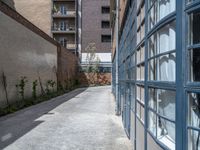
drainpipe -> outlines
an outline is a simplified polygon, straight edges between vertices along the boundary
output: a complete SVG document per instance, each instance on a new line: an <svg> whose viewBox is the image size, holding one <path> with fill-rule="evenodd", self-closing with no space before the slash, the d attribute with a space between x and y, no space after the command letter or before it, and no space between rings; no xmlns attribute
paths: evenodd
<svg viewBox="0 0 200 150"><path fill-rule="evenodd" d="M118 64L119 58L119 0L116 0L116 18L115 25L116 41L116 52L115 50L116 58L116 95L115 93L116 97L116 115L120 115L120 108L119 93L119 72L118 74L119 70L119 62Z"/></svg>

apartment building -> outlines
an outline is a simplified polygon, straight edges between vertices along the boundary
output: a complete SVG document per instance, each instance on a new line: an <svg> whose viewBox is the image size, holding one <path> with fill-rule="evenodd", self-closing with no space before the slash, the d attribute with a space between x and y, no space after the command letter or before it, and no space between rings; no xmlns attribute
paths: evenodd
<svg viewBox="0 0 200 150"><path fill-rule="evenodd" d="M81 57L81 63L83 67L87 65L86 59L87 55L86 47L91 43L95 43L96 49L96 55L100 60L100 71L103 72L110 72L111 70L111 39L110 18L110 1L108 0L82 0L81 5L81 33L80 40L82 52Z"/></svg>
<svg viewBox="0 0 200 150"><path fill-rule="evenodd" d="M112 47L113 79L113 89L117 102L117 108L122 116L125 131L132 142L135 150L195 150L200 149L200 128L199 124L200 120L200 102L199 95L200 91L199 72L198 66L200 62L200 4L199 0L132 0L111 0L111 16L113 36L112 38L114 42ZM114 28L119 24L119 32ZM116 16L116 11L119 11L119 17ZM119 40L117 41L117 35L119 35ZM115 75L119 72L118 76ZM119 2L119 8L117 7Z"/></svg>
<svg viewBox="0 0 200 150"><path fill-rule="evenodd" d="M32 23L38 27L43 31L60 43L62 46L70 50L74 53L78 54L78 51L81 52L78 49L77 42L77 37L78 33L77 28L77 8L76 10L77 4L77 0L28 0L30 1L24 0L2 0L3 2L7 4L18 12Z"/></svg>
<svg viewBox="0 0 200 150"><path fill-rule="evenodd" d="M77 15L76 14L76 0L53 0L52 3L52 35L54 38L56 40L64 47L71 50L76 53L76 35L77 31L76 24L76 19Z"/></svg>

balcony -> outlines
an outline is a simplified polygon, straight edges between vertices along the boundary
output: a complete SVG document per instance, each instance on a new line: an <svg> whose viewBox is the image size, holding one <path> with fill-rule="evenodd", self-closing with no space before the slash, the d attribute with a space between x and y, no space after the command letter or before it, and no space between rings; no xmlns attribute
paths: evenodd
<svg viewBox="0 0 200 150"><path fill-rule="evenodd" d="M76 48L76 44L68 43L67 41L63 40L59 41L58 41L62 46L70 50L75 50Z"/></svg>
<svg viewBox="0 0 200 150"><path fill-rule="evenodd" d="M68 49L73 49L71 50L76 49L76 44L67 44L66 47Z"/></svg>
<svg viewBox="0 0 200 150"><path fill-rule="evenodd" d="M73 26L67 26L69 27L65 26L53 26L52 29L52 33L57 33L61 34L59 33L68 34L75 34L75 27Z"/></svg>
<svg viewBox="0 0 200 150"><path fill-rule="evenodd" d="M54 11L53 9L52 13L52 17L55 18L75 18L76 16L76 12L74 11L67 11L67 10L60 12L62 11Z"/></svg>

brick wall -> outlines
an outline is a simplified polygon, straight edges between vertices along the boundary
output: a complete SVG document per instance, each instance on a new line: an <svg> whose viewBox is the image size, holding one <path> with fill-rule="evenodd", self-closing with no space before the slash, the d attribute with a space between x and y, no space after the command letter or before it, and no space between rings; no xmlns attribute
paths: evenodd
<svg viewBox="0 0 200 150"><path fill-rule="evenodd" d="M101 21L104 20L110 20L110 14L102 14L101 10L102 6L109 6L110 4L109 0L82 0L82 51L83 53L86 47L87 47L89 43L96 43L97 51L97 52L101 52L103 53L107 52L111 52L111 43L102 43L101 40L101 36L102 34L106 34L110 35L111 33L110 29L102 29L101 26Z"/></svg>
<svg viewBox="0 0 200 150"><path fill-rule="evenodd" d="M60 46L58 48L58 73L57 71L58 82L59 82L64 86L66 86L66 81L73 80L73 81L77 79L78 79L77 71L78 69L78 58L71 52L67 50L64 47Z"/></svg>
<svg viewBox="0 0 200 150"><path fill-rule="evenodd" d="M111 83L111 73L102 73L98 74L90 73L85 73L81 72L80 74L79 72L79 78L80 84L84 86L95 85L110 85Z"/></svg>

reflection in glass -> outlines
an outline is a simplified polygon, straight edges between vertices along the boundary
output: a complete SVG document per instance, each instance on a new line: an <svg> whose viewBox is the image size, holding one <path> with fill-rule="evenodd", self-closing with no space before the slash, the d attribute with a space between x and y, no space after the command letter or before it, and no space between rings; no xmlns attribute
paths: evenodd
<svg viewBox="0 0 200 150"><path fill-rule="evenodd" d="M151 59L149 62L149 69L148 67L149 71L149 77L148 75L149 79L150 80L156 80L156 70L157 72L156 67L156 59Z"/></svg>
<svg viewBox="0 0 200 150"><path fill-rule="evenodd" d="M176 93L174 91L162 90L157 90L158 106L158 113L163 116L167 117L168 119L175 120L175 101Z"/></svg>
<svg viewBox="0 0 200 150"><path fill-rule="evenodd" d="M175 21L168 24L162 28L156 33L153 34L148 40L148 48L149 58L150 58L158 54L164 53L170 51L172 51L176 49L176 40L175 25Z"/></svg>
<svg viewBox="0 0 200 150"><path fill-rule="evenodd" d="M131 84L131 108L134 112L135 110L135 85L133 84Z"/></svg>
<svg viewBox="0 0 200 150"><path fill-rule="evenodd" d="M149 76L149 80L167 81L174 82L176 78L176 58L175 53L169 53L171 54L164 55L154 59L151 59L149 62L149 66L148 70Z"/></svg>
<svg viewBox="0 0 200 150"><path fill-rule="evenodd" d="M195 48L197 49L190 50L190 67L189 65L190 69L190 80L195 82L199 82L200 80L200 68L199 70L200 62L200 48Z"/></svg>
<svg viewBox="0 0 200 150"><path fill-rule="evenodd" d="M156 123L157 125L156 120L156 116L153 112L149 111L148 114L148 129L152 132L155 137L156 135Z"/></svg>
<svg viewBox="0 0 200 150"><path fill-rule="evenodd" d="M175 150L175 124L164 119L160 117L158 117L157 120L158 120L157 123L157 134L158 140L165 144L168 147L172 150Z"/></svg>
<svg viewBox="0 0 200 150"><path fill-rule="evenodd" d="M149 107L155 110L156 112L157 108L157 104L156 100L157 96L156 98L157 93L156 95L156 90L154 88L150 88L149 91Z"/></svg>
<svg viewBox="0 0 200 150"><path fill-rule="evenodd" d="M159 71L158 80L163 81L175 81L175 76L176 74L175 75L176 62L175 64L176 58L174 53L173 53L171 54L170 54L159 57Z"/></svg>
<svg viewBox="0 0 200 150"><path fill-rule="evenodd" d="M156 23L157 23L162 19L171 13L175 11L176 5L176 1L174 0L149 0L149 6L150 10L149 17L149 30L153 28Z"/></svg>
<svg viewBox="0 0 200 150"><path fill-rule="evenodd" d="M195 130L189 130L188 133L188 150L199 150L200 148L200 140L199 142L200 138L199 140L200 136L200 132Z"/></svg>
<svg viewBox="0 0 200 150"><path fill-rule="evenodd" d="M165 90L150 88L149 91L149 107L155 110L158 114L174 121L175 121L175 103L176 93L175 91Z"/></svg>
<svg viewBox="0 0 200 150"><path fill-rule="evenodd" d="M189 35L189 39L190 39L189 41L191 45L194 44L200 44L200 33L199 35L200 31L200 27L199 29L200 25L200 11L198 11L193 13L192 13L189 18L190 23L188 24L190 24L189 27L189 33L188 31Z"/></svg>
<svg viewBox="0 0 200 150"><path fill-rule="evenodd" d="M196 93L192 93L190 94L189 95L189 102L188 117L188 122L190 126L194 126L195 127L200 128L200 94Z"/></svg>

